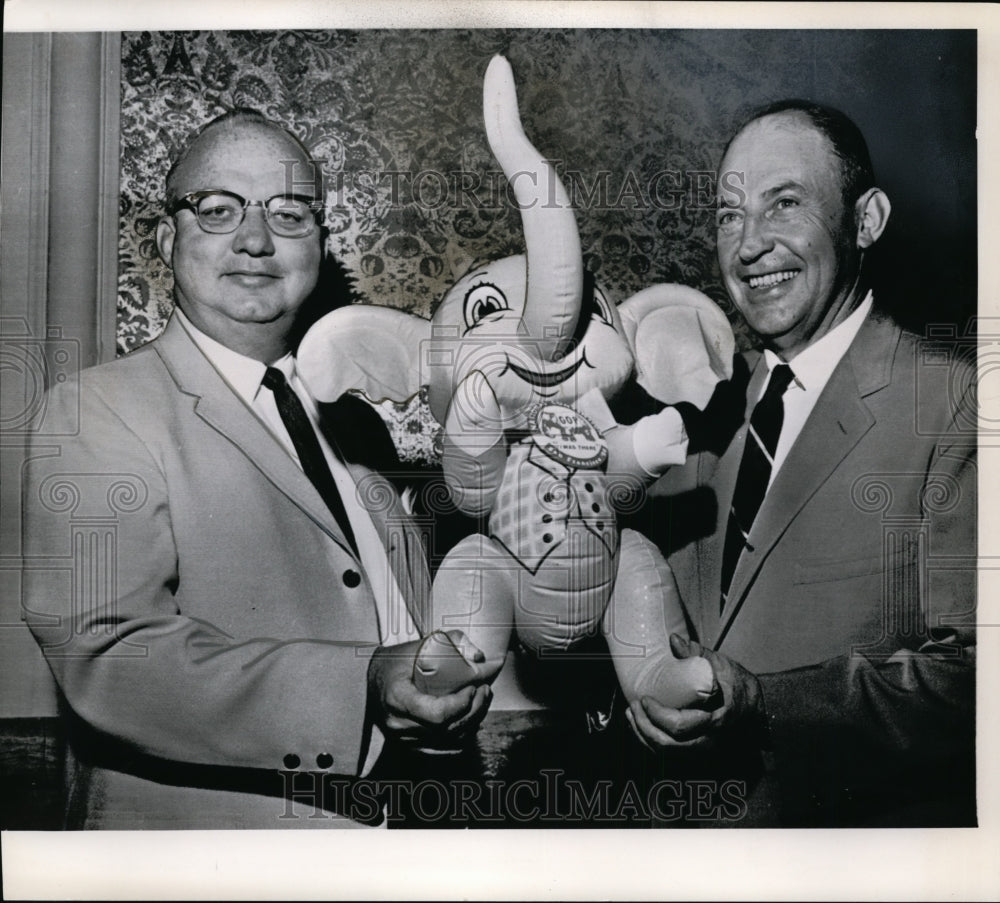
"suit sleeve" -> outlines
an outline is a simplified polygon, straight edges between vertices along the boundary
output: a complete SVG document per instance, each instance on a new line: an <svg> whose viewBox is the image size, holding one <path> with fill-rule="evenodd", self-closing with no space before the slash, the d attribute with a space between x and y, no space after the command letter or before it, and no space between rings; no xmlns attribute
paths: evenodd
<svg viewBox="0 0 1000 903"><path fill-rule="evenodd" d="M25 482L24 526L26 618L71 709L89 726L143 754L187 763L281 769L290 753L307 765L322 753L333 757L334 772L356 774L364 746L367 669L374 646L318 640L287 641L270 637L234 637L220 626L181 613L174 595L184 576L174 539L167 485L156 456L95 391L75 392L73 383L49 394L45 433L31 451ZM239 561L220 561L218 567L240 567Z"/></svg>
<svg viewBox="0 0 1000 903"><path fill-rule="evenodd" d="M876 651L856 651L810 667L759 675L766 707L770 742L786 794L805 805L858 806L871 801L862 799L898 791L902 795L939 795L957 805L974 806L976 531L976 435L955 430L935 447L923 486L923 513L930 525L929 553L947 570L926 569L921 585L922 603L909 608L923 612L922 630L895 637L890 628Z"/></svg>

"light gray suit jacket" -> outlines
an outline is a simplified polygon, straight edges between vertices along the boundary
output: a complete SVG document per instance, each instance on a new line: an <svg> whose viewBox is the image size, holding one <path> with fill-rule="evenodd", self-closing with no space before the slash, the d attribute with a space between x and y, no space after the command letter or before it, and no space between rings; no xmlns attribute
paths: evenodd
<svg viewBox="0 0 1000 903"><path fill-rule="evenodd" d="M922 342L875 313L865 323L827 385L767 494L732 580L725 610L719 610L722 546L750 411L743 410L743 424L726 447L694 456L654 486L645 528L667 552L697 638L761 676L778 779L788 822L849 822L878 797L894 797L886 806L906 806L911 784L941 787L941 768L950 767L966 818L974 817L967 791L973 775L977 447L974 369L953 354L953 342Z"/></svg>
<svg viewBox="0 0 1000 903"><path fill-rule="evenodd" d="M312 799L293 810L279 797L291 772L357 775L368 743L367 668L380 636L375 604L367 577L317 491L276 440L227 385L174 319L157 341L121 360L88 370L50 393L43 425L30 455L24 513L27 618L66 700L78 763L70 796L70 826L216 828L306 826L306 819L284 817L291 811L313 814ZM426 620L430 584L423 546L390 484L362 463L347 463L387 548L389 563L419 628ZM309 820L308 826L330 826L328 818Z"/></svg>

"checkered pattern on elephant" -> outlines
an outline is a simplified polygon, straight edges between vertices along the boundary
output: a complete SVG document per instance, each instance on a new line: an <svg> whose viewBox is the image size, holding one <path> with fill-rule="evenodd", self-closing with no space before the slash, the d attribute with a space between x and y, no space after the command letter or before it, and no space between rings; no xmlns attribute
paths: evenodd
<svg viewBox="0 0 1000 903"><path fill-rule="evenodd" d="M613 559L617 537L614 511L607 500L606 475L600 470L571 468L549 457L536 443L529 439L513 445L490 518L490 534L505 547L522 566L534 574L545 560L553 556Z"/></svg>

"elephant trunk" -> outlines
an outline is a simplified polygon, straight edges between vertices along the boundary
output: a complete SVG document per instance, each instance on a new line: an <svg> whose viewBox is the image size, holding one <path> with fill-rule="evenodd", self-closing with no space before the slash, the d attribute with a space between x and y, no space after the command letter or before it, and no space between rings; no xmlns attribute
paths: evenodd
<svg viewBox="0 0 1000 903"><path fill-rule="evenodd" d="M544 361L551 361L564 354L574 333L580 311L583 286L583 261L576 221L567 193L552 164L544 159L527 138L521 125L512 70L507 60L499 54L490 61L484 81L484 117L489 145L513 189L520 210L527 252L527 283L522 325Z"/></svg>

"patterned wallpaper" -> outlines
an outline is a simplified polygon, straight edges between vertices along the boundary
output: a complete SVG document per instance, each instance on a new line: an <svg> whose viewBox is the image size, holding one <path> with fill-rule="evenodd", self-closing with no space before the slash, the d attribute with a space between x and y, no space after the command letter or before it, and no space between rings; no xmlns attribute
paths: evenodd
<svg viewBox="0 0 1000 903"><path fill-rule="evenodd" d="M121 350L128 351L159 330L170 308L170 275L156 256L153 240L168 163L188 132L233 105L252 106L292 128L326 165L331 250L354 276L363 298L428 315L436 298L478 258L503 256L523 249L518 215L504 195L505 183L485 141L481 107L482 75L492 54L507 52L515 71L526 131L544 154L561 161L574 185L587 264L619 299L655 281L678 281L711 286L711 214L679 199L680 176L658 179L660 210L648 198L649 180L662 170L711 169L724 129L706 92L717 89L711 64L684 42L643 32L306 32L146 33L125 35L123 54L121 309ZM671 77L670 69L689 73L683 81Z"/></svg>
<svg viewBox="0 0 1000 903"><path fill-rule="evenodd" d="M715 269L713 211L705 185L734 121L748 108L779 97L806 96L846 108L869 135L878 169L878 143L871 138L891 113L919 108L941 135L954 134L955 98L944 95L931 113L911 82L957 79L964 73L954 32L937 38L902 32L552 30L143 32L122 35L121 224L119 271L119 352L126 353L158 334L171 310L171 276L156 254L154 236L169 162L192 129L233 106L252 106L291 128L325 165L331 252L347 272L359 298L428 316L441 293L475 261L523 251L520 223L484 135L481 106L482 75L493 53L504 52L513 65L526 133L571 183L587 265L616 301L656 281L675 281L697 286L729 309ZM933 223L948 222L949 208L938 204ZM942 197L956 196L945 175Z"/></svg>

